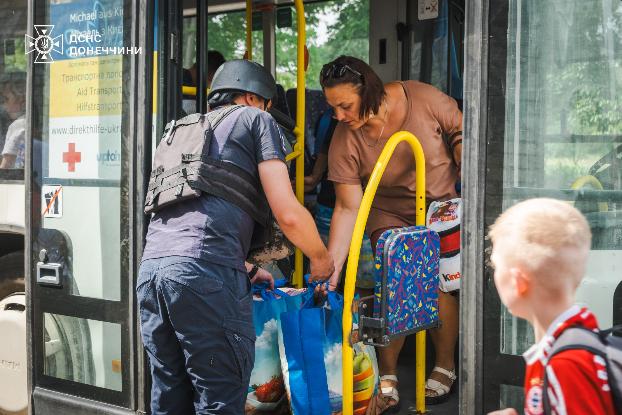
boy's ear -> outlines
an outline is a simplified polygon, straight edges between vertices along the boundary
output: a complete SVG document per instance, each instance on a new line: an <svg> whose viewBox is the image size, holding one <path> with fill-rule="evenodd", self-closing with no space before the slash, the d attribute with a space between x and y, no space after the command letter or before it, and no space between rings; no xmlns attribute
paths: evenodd
<svg viewBox="0 0 622 415"><path fill-rule="evenodd" d="M517 296L523 297L530 291L531 281L530 277L523 271L519 268L512 268L510 272L513 278Z"/></svg>

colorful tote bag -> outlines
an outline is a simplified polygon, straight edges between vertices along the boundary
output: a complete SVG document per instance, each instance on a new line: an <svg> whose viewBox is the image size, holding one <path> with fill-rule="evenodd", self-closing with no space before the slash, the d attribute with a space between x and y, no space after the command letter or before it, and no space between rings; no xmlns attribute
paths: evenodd
<svg viewBox="0 0 622 415"><path fill-rule="evenodd" d="M333 291L328 294L326 304L318 306L313 305L313 293L310 289L310 297L301 310L282 314L279 335L279 345L286 389L290 400L291 410L294 415L330 415L342 413L342 325L343 297ZM377 395L379 388L379 372L374 348L358 342L354 346L353 372L354 386L354 415L365 415L373 397Z"/></svg>
<svg viewBox="0 0 622 415"><path fill-rule="evenodd" d="M298 310L302 306L304 290L299 290L291 288L285 288L269 290L264 286L254 286L253 307L253 320L256 334L255 353L255 362L251 375L245 408L245 415L275 413L282 407L286 408L284 383L282 374L278 343L278 326L280 322L280 315L289 310Z"/></svg>
<svg viewBox="0 0 622 415"><path fill-rule="evenodd" d="M461 278L460 230L460 225L462 210L462 202L460 198L455 198L445 201L439 202L435 201L430 204L427 215L426 221L428 228L437 232L440 237L440 250L439 281L440 289L445 292L451 292L459 290Z"/></svg>
<svg viewBox="0 0 622 415"><path fill-rule="evenodd" d="M438 283L440 241L437 233L424 227L414 226L387 230L380 237L376 246L374 316L384 318L386 331L389 336L403 335L438 326Z"/></svg>

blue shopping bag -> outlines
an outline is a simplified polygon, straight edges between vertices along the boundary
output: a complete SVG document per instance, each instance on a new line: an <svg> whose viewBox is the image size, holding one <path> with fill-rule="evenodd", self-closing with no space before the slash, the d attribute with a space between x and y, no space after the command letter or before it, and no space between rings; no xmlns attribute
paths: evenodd
<svg viewBox="0 0 622 415"><path fill-rule="evenodd" d="M249 415L259 412L263 413L275 411L282 401L285 394L284 383L282 374L277 335L280 317L283 312L300 309L303 301L302 291L290 288L277 288L270 290L266 284L253 285L253 320L257 339L255 345L255 363L251 375L247 397L245 414Z"/></svg>
<svg viewBox="0 0 622 415"><path fill-rule="evenodd" d="M325 300L318 304L314 304L313 289L317 284L310 284L310 288L304 296L305 300L300 310L286 312L281 315L281 325L278 335L285 386L289 396L291 408L294 415L328 415L340 413L342 408L342 327L343 297L335 292L329 292ZM378 371L374 348L357 343L355 347L354 367L355 389L355 414L364 413L372 397L378 390Z"/></svg>

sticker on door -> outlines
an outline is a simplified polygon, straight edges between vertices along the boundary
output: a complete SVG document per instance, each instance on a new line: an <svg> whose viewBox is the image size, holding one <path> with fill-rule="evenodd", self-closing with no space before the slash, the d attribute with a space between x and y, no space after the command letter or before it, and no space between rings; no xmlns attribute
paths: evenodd
<svg viewBox="0 0 622 415"><path fill-rule="evenodd" d="M436 19L439 14L439 0L418 0L418 18L420 21L423 20Z"/></svg>
<svg viewBox="0 0 622 415"><path fill-rule="evenodd" d="M62 218L63 206L62 189L62 185L42 185L42 216L46 218Z"/></svg>

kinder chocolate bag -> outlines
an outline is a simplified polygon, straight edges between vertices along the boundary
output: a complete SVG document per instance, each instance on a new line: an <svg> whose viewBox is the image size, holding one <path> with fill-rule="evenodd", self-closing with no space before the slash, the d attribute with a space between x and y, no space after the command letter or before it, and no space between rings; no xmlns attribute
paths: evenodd
<svg viewBox="0 0 622 415"><path fill-rule="evenodd" d="M427 215L426 222L428 228L438 233L440 238L439 288L445 292L451 292L459 289L461 276L460 239L460 227L462 203L460 198L456 198L440 202L435 201L430 204Z"/></svg>
<svg viewBox="0 0 622 415"><path fill-rule="evenodd" d="M291 310L299 310L303 300L302 294L306 291L289 288L270 290L263 286L254 286L253 319L256 333L255 354L255 363L251 375L244 415L259 414L275 414L283 411L287 412L284 383L282 373L277 336L281 313Z"/></svg>

